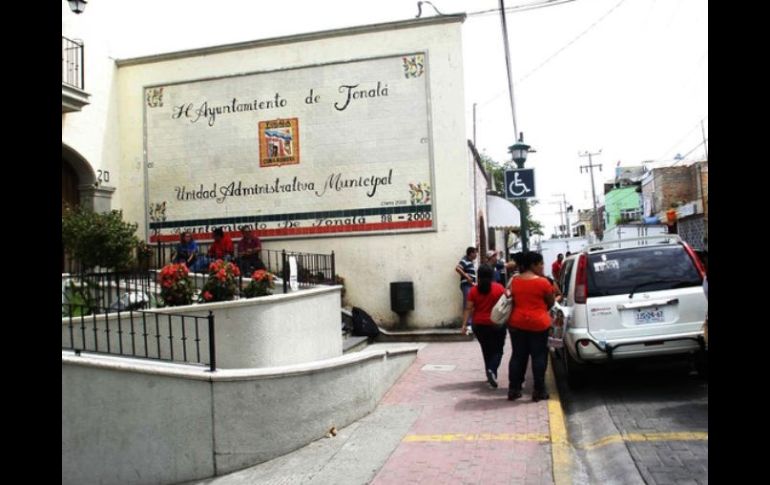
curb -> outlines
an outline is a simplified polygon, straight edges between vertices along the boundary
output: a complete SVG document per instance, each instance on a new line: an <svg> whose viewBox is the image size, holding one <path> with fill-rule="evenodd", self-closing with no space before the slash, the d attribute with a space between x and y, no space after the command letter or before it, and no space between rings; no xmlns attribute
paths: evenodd
<svg viewBox="0 0 770 485"><path fill-rule="evenodd" d="M375 339L375 342L456 342L470 341L474 340L474 334L462 335L459 329L441 329L407 330L390 330L379 327L380 333Z"/></svg>
<svg viewBox="0 0 770 485"><path fill-rule="evenodd" d="M566 421L559 395L554 373L552 357L549 352L549 365L546 377L546 383L550 396L548 400L548 407L552 462L552 466L553 480L555 485L571 485L572 456L567 432Z"/></svg>

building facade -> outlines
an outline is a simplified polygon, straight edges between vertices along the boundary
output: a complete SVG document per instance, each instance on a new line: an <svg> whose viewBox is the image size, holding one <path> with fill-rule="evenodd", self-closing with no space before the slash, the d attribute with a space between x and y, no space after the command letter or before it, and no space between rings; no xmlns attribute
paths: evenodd
<svg viewBox="0 0 770 485"><path fill-rule="evenodd" d="M368 311L382 326L395 326L399 318L390 308L390 282L413 281L415 307L404 322L415 329L456 325L461 315L461 296L455 266L467 246L489 247L486 202L487 180L466 144L465 133L461 29L464 15L445 16L358 27L112 61L98 30L99 3L77 18L63 10L63 34L87 43L85 91L90 101L78 111L65 111L63 79L62 165L80 204L87 200L95 210L122 209L126 220L139 223L142 238L150 242L175 240L181 230L192 230L198 239L207 240L216 226L237 234L239 225L252 225L266 248L336 255L336 272L345 279L347 301Z"/></svg>

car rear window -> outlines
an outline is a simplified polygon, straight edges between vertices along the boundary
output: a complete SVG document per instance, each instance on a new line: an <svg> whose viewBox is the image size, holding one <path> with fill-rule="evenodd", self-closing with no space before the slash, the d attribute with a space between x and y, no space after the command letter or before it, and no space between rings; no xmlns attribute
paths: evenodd
<svg viewBox="0 0 770 485"><path fill-rule="evenodd" d="M588 296L605 296L631 293L640 291L645 292L702 285L702 280L696 266L682 245L672 245L626 249L599 254L588 254Z"/></svg>

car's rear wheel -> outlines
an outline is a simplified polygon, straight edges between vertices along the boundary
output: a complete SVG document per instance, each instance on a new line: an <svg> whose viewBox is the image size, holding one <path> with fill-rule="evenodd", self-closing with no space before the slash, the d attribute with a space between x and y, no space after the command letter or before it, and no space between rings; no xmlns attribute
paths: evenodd
<svg viewBox="0 0 770 485"><path fill-rule="evenodd" d="M586 382L586 370L584 365L577 362L570 354L565 346L562 350L562 357L561 359L568 386L572 389L577 389L583 387Z"/></svg>

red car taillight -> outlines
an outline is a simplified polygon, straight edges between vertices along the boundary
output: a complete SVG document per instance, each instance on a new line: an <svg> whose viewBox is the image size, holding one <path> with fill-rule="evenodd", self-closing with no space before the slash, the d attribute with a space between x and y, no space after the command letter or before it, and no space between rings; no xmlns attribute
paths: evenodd
<svg viewBox="0 0 770 485"><path fill-rule="evenodd" d="M577 266L575 288L575 303L586 303L587 295L587 254L581 254L578 259Z"/></svg>
<svg viewBox="0 0 770 485"><path fill-rule="evenodd" d="M683 246L690 257L693 261L700 275L701 279L705 277L705 270L702 265L699 257L698 257L690 246L690 245L685 242L682 242Z"/></svg>

